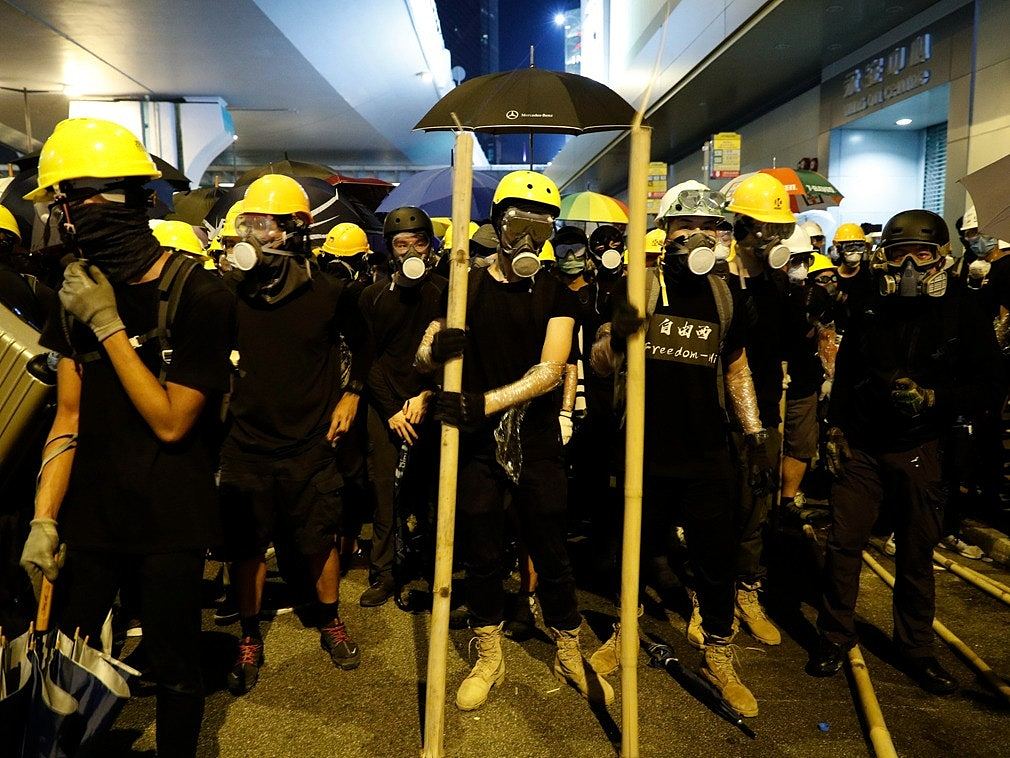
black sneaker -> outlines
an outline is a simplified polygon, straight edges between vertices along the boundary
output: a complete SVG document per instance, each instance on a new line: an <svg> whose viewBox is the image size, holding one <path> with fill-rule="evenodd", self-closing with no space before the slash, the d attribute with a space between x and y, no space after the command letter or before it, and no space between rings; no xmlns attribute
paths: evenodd
<svg viewBox="0 0 1010 758"><path fill-rule="evenodd" d="M820 637L817 648L811 655L806 668L807 674L817 677L829 677L841 670L847 657L847 651L843 646Z"/></svg>
<svg viewBox="0 0 1010 758"><path fill-rule="evenodd" d="M935 657L911 658L907 663L911 675L922 689L932 694L939 695L948 695L958 690L959 684L955 677L942 666Z"/></svg>
<svg viewBox="0 0 1010 758"><path fill-rule="evenodd" d="M230 692L235 695L242 695L250 691L258 681L259 670L264 661L264 645L262 640L247 636L240 639L238 656L232 669L227 676L227 685Z"/></svg>
<svg viewBox="0 0 1010 758"><path fill-rule="evenodd" d="M350 637L343 622L338 619L320 629L320 639L322 648L328 652L334 665L343 670L354 670L360 665L360 651L358 646Z"/></svg>
<svg viewBox="0 0 1010 758"><path fill-rule="evenodd" d="M377 580L371 584L369 588L363 592L359 600L360 605L367 608L383 606L393 594L394 588L392 581L386 580Z"/></svg>

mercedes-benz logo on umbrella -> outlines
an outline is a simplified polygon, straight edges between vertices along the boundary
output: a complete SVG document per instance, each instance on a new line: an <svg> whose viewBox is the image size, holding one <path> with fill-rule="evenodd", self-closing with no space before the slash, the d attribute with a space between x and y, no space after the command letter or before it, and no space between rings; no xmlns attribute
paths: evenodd
<svg viewBox="0 0 1010 758"><path fill-rule="evenodd" d="M517 110L512 109L507 111L505 115L508 120L514 120L518 118L519 114Z"/></svg>

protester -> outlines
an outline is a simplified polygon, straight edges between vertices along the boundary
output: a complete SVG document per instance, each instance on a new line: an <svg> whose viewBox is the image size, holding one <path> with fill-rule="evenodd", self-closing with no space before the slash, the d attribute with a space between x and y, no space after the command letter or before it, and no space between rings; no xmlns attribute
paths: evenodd
<svg viewBox="0 0 1010 758"><path fill-rule="evenodd" d="M43 577L56 583L55 619L62 631L100 645L102 625L123 582L139 579L144 642L157 686L157 751L162 756L195 756L204 702L199 650L201 583L205 550L221 537L214 477L214 428L220 396L228 390L231 298L217 280L183 257L161 249L147 226L145 183L161 175L137 138L123 127L100 119L78 118L60 122L43 147L39 161L38 188L25 198L44 205L57 217L60 236L77 259L67 266L59 296L62 307L47 323L41 342L59 353L57 414L44 449L33 523L21 560L38 589ZM166 321L160 316L162 295L178 304Z"/></svg>
<svg viewBox="0 0 1010 758"><path fill-rule="evenodd" d="M360 282L362 287L372 282L368 256L370 248L366 233L356 223L344 222L334 225L327 234L322 246L313 250L321 269L334 276L350 282Z"/></svg>
<svg viewBox="0 0 1010 758"><path fill-rule="evenodd" d="M758 704L736 670L733 653L736 533L733 521L736 497L726 404L727 394L752 448L762 446L764 434L745 352L745 320L736 309L727 283L711 273L715 263L716 228L722 218L723 197L697 182L684 182L670 189L661 202L658 221L665 226L666 244L662 264L648 280L646 340L645 481L643 508L643 558L656 560L669 553L673 520L683 520L694 581L692 604L697 606L687 633L690 640L704 650L701 673L738 712L749 717L758 715ZM627 338L643 325L622 291L616 304L613 321L603 326L593 350L593 369L608 375L619 369ZM601 674L615 671L619 662L620 624L612 637L592 659ZM756 475L770 477L770 470Z"/></svg>
<svg viewBox="0 0 1010 758"><path fill-rule="evenodd" d="M957 682L934 657L932 623L935 610L933 550L940 538L946 491L941 458L941 440L959 415L970 419L999 390L995 339L973 301L947 289L945 258L950 249L949 232L942 218L927 210L908 210L893 216L885 226L872 265L879 292L861 312L854 313L839 351L827 435L827 463L836 478L831 491L832 515L824 574L823 606L817 619L821 645L811 658L808 671L815 676L831 676L842 667L846 651L857 642L854 620L862 553L882 505L893 509L897 550L893 640L918 684L936 695L956 691Z"/></svg>
<svg viewBox="0 0 1010 758"><path fill-rule="evenodd" d="M211 240L207 248L207 252L214 261L220 272L226 272L230 270L230 264L227 257L236 243L240 241L235 226L235 221L242 212L242 203L240 199L230 207L218 231Z"/></svg>
<svg viewBox="0 0 1010 758"><path fill-rule="evenodd" d="M780 632L769 619L758 598L765 570L762 564L763 534L778 486L777 475L769 481L753 477L754 470L763 470L767 460L775 473L778 469L781 446L779 403L782 396L787 277L780 269L788 263L789 251L781 242L790 237L795 227L795 217L789 209L789 199L783 184L768 174L758 173L740 182L725 208L734 215L734 269L739 278L744 312L749 314L747 355L757 395L761 424L766 433L763 444L746 446L738 433L737 442L741 487L738 515L740 538L737 566L738 582L737 611L741 621L754 638L766 644L776 645L781 642Z"/></svg>
<svg viewBox="0 0 1010 758"><path fill-rule="evenodd" d="M259 616L266 571L265 551L276 530L305 562L318 602L316 610L321 643L338 669L357 668L361 653L339 615L339 556L336 540L341 531L341 478L331 446L352 428L369 364L356 296L346 284L310 266L307 232L312 219L306 191L291 177L270 174L249 184L235 227L241 240L227 256L232 268L226 280L237 294L237 343L240 356L239 371L229 406L230 428L222 450L221 494L226 516L227 551L233 562L231 576L237 597L242 635L238 655L227 682L234 695L248 692L256 683L265 654ZM341 336L352 346L351 382L341 390L336 345Z"/></svg>
<svg viewBox="0 0 1010 758"><path fill-rule="evenodd" d="M200 262L203 267L211 270L215 269L214 261L204 250L203 244L190 225L180 221L162 221L158 222L151 222L152 233L163 249L182 253Z"/></svg>
<svg viewBox="0 0 1010 758"><path fill-rule="evenodd" d="M558 420L561 404L558 389L571 350L576 308L572 296L554 276L539 276L539 252L551 235L561 205L557 186L541 174L519 170L503 177L494 193L491 216L499 242L495 261L489 268L473 270L468 286L467 331L444 329L444 322L435 321L426 332L417 356L419 365L431 369L460 353L465 354L463 392L442 392L437 399L436 418L461 429L458 508L461 544L467 572L467 600L477 641L478 661L457 691L456 702L461 711L482 707L492 688L504 681L502 555L505 497L509 493L539 578L537 590L545 621L556 644L554 674L593 702L611 703L614 689L594 672L583 657L578 643L582 619L578 611L574 576L565 545L565 474L561 459L562 443Z"/></svg>

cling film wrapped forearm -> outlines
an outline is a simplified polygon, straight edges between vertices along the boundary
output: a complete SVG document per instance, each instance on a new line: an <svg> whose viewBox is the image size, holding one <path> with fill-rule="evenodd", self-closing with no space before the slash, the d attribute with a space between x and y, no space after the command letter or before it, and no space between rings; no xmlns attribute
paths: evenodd
<svg viewBox="0 0 1010 758"><path fill-rule="evenodd" d="M417 351L415 357L415 366L421 373L430 373L434 371L439 367L433 359L432 354L432 345L435 335L444 328L444 321L440 319L431 322L423 334Z"/></svg>
<svg viewBox="0 0 1010 758"><path fill-rule="evenodd" d="M725 384L731 400L735 414L745 434L760 433L763 429L759 414L755 388L749 367L745 366L731 372L727 372L725 379Z"/></svg>
<svg viewBox="0 0 1010 758"><path fill-rule="evenodd" d="M533 399L548 392L556 387L561 382L565 364L560 362L542 362L535 365L520 379L507 385L488 391L485 395L485 414L491 415Z"/></svg>
<svg viewBox="0 0 1010 758"><path fill-rule="evenodd" d="M994 319L994 329L997 342L1000 349L1005 355L1010 353L1010 312L1005 312L1001 310L1000 314Z"/></svg>
<svg viewBox="0 0 1010 758"><path fill-rule="evenodd" d="M562 410L571 413L575 407L577 393L579 380L578 371L578 366L575 364L566 364L564 372L564 379L562 401Z"/></svg>

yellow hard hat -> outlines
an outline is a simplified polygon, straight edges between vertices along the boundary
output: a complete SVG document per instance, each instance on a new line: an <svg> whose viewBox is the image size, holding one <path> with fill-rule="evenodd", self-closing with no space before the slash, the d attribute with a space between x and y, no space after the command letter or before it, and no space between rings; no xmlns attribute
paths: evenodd
<svg viewBox="0 0 1010 758"><path fill-rule="evenodd" d="M845 242L865 242L865 236L863 231L859 225L850 222L842 224L836 229L833 239L834 244Z"/></svg>
<svg viewBox="0 0 1010 758"><path fill-rule="evenodd" d="M652 230L645 235L645 245L644 250L646 254L660 254L664 251L664 247L666 238L666 232L662 229L657 228Z"/></svg>
<svg viewBox="0 0 1010 758"><path fill-rule="evenodd" d="M556 256L553 245L550 241L546 241L543 246L538 256L540 261L545 261L556 262Z"/></svg>
<svg viewBox="0 0 1010 758"><path fill-rule="evenodd" d="M451 223L445 230L443 238L443 248L449 248L452 244L452 226ZM479 228L478 224L470 220L468 228L468 239L473 239L473 237Z"/></svg>
<svg viewBox="0 0 1010 758"><path fill-rule="evenodd" d="M734 190L727 206L728 211L747 216L763 222L789 224L796 222L796 218L790 209L789 197L783 183L773 176L759 172L743 180Z"/></svg>
<svg viewBox="0 0 1010 758"><path fill-rule="evenodd" d="M140 177L157 180L161 174L142 143L132 132L116 123L97 118L71 118L59 122L41 149L38 166L38 188L23 197L27 200L38 203L52 198L52 188L65 180L88 178L110 179L124 177Z"/></svg>
<svg viewBox="0 0 1010 758"><path fill-rule="evenodd" d="M837 266L833 263L829 257L819 253L813 253L813 261L809 267L807 276L810 277L822 271L826 270L837 271Z"/></svg>
<svg viewBox="0 0 1010 758"><path fill-rule="evenodd" d="M308 221L312 220L309 199L303 187L292 177L280 174L267 174L257 179L249 185L244 196L242 212L276 215L300 215Z"/></svg>
<svg viewBox="0 0 1010 758"><path fill-rule="evenodd" d="M222 239L226 237L237 238L236 221L237 217L242 213L244 204L241 199L232 205L227 212L221 227L210 243L208 250L213 251L219 251L224 249Z"/></svg>
<svg viewBox="0 0 1010 758"><path fill-rule="evenodd" d="M326 253L342 257L356 255L370 250L366 233L363 229L354 223L344 222L334 226L327 235L322 246L316 249L317 253Z"/></svg>
<svg viewBox="0 0 1010 758"><path fill-rule="evenodd" d="M492 201L492 217L496 207L506 199L533 201L552 207L556 217L560 212L560 193L557 186L551 179L540 173L527 170L518 170L505 175L498 183Z"/></svg>
<svg viewBox="0 0 1010 758"><path fill-rule="evenodd" d="M11 232L20 241L21 239L21 235L16 221L12 213L5 207L0 204L0 230Z"/></svg>
<svg viewBox="0 0 1010 758"><path fill-rule="evenodd" d="M168 248L202 256L204 255L203 245L191 226L185 222L174 220L168 220L152 225L152 234L158 241L161 247Z"/></svg>

